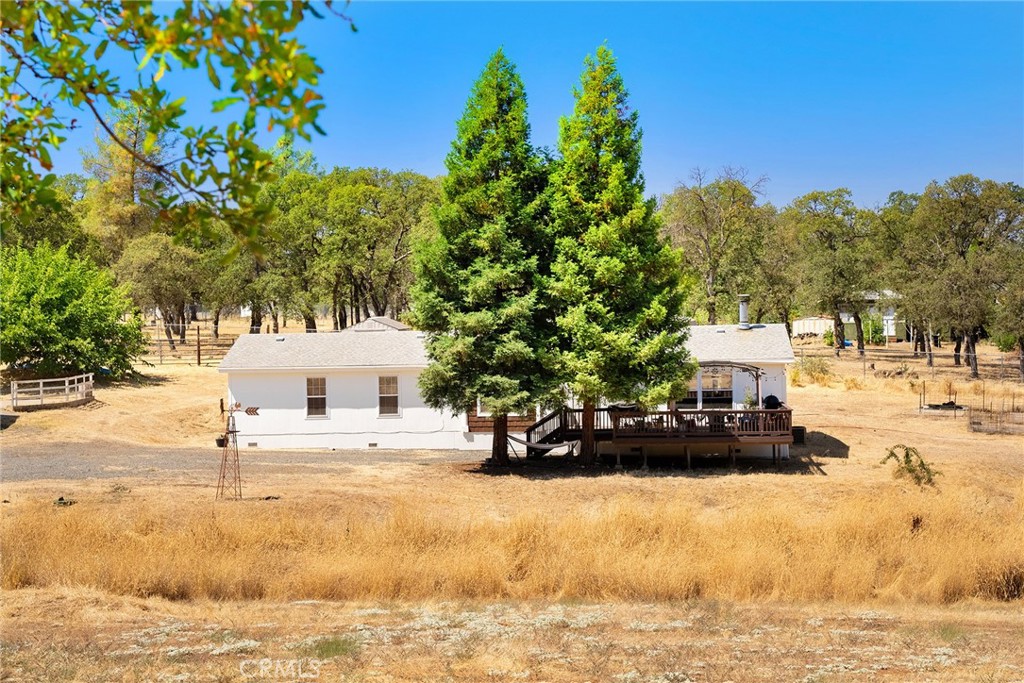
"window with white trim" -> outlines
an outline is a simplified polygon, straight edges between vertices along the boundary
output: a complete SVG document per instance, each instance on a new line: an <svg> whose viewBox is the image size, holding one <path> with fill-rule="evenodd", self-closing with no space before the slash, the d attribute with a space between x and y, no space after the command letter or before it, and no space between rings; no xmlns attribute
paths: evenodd
<svg viewBox="0 0 1024 683"><path fill-rule="evenodd" d="M485 408L484 403L481 398L477 397L476 415L479 417L491 417L492 413L487 409Z"/></svg>
<svg viewBox="0 0 1024 683"><path fill-rule="evenodd" d="M399 415L399 401L398 376L382 376L378 378L379 400L379 416L384 416L393 417Z"/></svg>
<svg viewBox="0 0 1024 683"><path fill-rule="evenodd" d="M307 417L327 417L326 385L326 377L311 377L306 379L307 409Z"/></svg>

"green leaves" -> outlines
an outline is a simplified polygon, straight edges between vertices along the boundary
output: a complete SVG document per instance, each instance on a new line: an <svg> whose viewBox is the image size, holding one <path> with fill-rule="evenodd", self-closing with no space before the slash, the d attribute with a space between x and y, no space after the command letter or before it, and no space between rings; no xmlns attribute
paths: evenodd
<svg viewBox="0 0 1024 683"><path fill-rule="evenodd" d="M473 87L446 160L448 173L443 182L443 202L434 215L438 235L417 247L417 278L413 293L415 324L429 333L427 344L431 365L419 381L427 404L464 412L480 398L498 416L527 409L547 393L556 379L554 371L545 367L544 352L550 345L553 321L545 308L540 288L548 268L551 246L543 223L545 170L530 144L524 87L515 69L500 50L494 54Z"/></svg>
<svg viewBox="0 0 1024 683"><path fill-rule="evenodd" d="M219 113L229 106L244 101L243 97L227 97L213 101L212 110L215 113Z"/></svg>
<svg viewBox="0 0 1024 683"><path fill-rule="evenodd" d="M0 316L4 321L0 334L0 361L7 364L19 363L30 366L39 377L50 377L109 368L115 377L130 372L132 359L144 349L141 321L123 289L115 287L110 275L86 260L70 256L66 246L55 250L46 242L30 250L4 247L0 252L0 263L5 274L0 289Z"/></svg>
<svg viewBox="0 0 1024 683"><path fill-rule="evenodd" d="M309 3L190 2L157 15L151 1L87 0L74 4L24 3L5 7L0 42L5 58L0 68L0 84L5 102L0 128L0 145L3 149L3 228L7 228L14 215L29 215L51 198L40 191L38 168L49 169L51 153L64 139L56 133L76 125L54 113L68 106L94 117L128 97L145 111L146 143L137 159L176 191L170 201L153 204L179 225L190 221L206 231L216 222L224 223L248 248L260 253L262 234L271 210L255 202L260 186L271 179L269 159L255 143L256 121L264 115L271 126L310 139L310 131L322 132L316 121L323 108L316 86L321 69L293 36L311 8ZM212 108L216 115L235 103L245 105L239 128L197 128L185 125L185 98L172 99L161 80L173 63L186 71L204 65L206 76L218 90L224 78L235 95L217 101ZM158 136L169 131L179 136L185 151L183 165L172 168L158 164L146 157ZM137 82L127 83L96 65L112 49L137 63ZM26 70L34 75L31 85L20 80ZM331 12L351 24L346 16Z"/></svg>
<svg viewBox="0 0 1024 683"><path fill-rule="evenodd" d="M563 158L551 178L553 231L557 238L549 295L557 320L563 377L578 400L594 404L600 399L638 401L655 405L679 394L692 373L683 344L688 324L683 315L678 256L659 238L659 222L653 211L653 203L644 198L644 183L640 171L641 136L637 113L628 106L628 97L611 51L602 45L593 58L587 57L572 116L562 119L558 146Z"/></svg>

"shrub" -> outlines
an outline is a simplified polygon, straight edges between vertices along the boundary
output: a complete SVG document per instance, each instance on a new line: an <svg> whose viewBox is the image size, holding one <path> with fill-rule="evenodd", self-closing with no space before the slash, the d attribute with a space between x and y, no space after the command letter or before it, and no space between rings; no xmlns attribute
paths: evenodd
<svg viewBox="0 0 1024 683"><path fill-rule="evenodd" d="M996 345L1000 352L1006 353L1010 353L1016 350L1017 346L1017 336L1011 333L997 333L990 337L991 341Z"/></svg>
<svg viewBox="0 0 1024 683"><path fill-rule="evenodd" d="M4 273L0 296L0 361L9 364L22 364L30 367L40 376L55 376L108 369L112 375L119 376L131 371L133 358L144 350L142 323L124 288L115 287L112 276L86 259L69 255L67 246L57 249L44 242L33 249L7 248L0 251L0 264Z"/></svg>
<svg viewBox="0 0 1024 683"><path fill-rule="evenodd" d="M892 459L896 464L893 474L894 478L909 478L921 488L925 485L934 486L934 478L941 473L925 461L916 448L899 444L889 448L886 457L881 461L883 465ZM902 450L902 455L897 452Z"/></svg>
<svg viewBox="0 0 1024 683"><path fill-rule="evenodd" d="M868 315L862 321L866 344L880 345L885 344L885 339L883 321L881 315Z"/></svg>
<svg viewBox="0 0 1024 683"><path fill-rule="evenodd" d="M829 327L831 328L827 328L823 334L823 340L825 345L829 347L833 347L835 341L833 328Z"/></svg>
<svg viewBox="0 0 1024 683"><path fill-rule="evenodd" d="M827 385L832 377L832 372L831 365L828 360L822 357L814 356L806 356L799 359L795 365L794 376L795 374L794 383L799 379L805 377L810 381L815 382L821 385Z"/></svg>

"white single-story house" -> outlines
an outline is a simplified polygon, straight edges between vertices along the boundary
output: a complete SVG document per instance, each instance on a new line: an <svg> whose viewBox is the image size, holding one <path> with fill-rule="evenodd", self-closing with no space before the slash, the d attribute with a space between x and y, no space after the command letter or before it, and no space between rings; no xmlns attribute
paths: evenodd
<svg viewBox="0 0 1024 683"><path fill-rule="evenodd" d="M357 449L361 448L491 450L491 421L480 409L454 416L425 406L417 386L419 374L428 364L423 334L388 318L374 317L339 333L250 334L239 337L220 365L219 371L228 374L228 403L242 406L235 414L238 443L240 447ZM775 396L783 407L788 425L790 413L786 401L786 365L795 361L785 325L706 325L691 327L687 348L701 366L688 394L663 409L698 418L681 423L676 436L692 443L695 449L714 448L725 435L714 427L728 424L747 453L754 453L773 434L778 442L780 423L776 422L770 435L762 420L760 430L742 431L759 414L764 397ZM509 431L516 436L534 440L539 414L510 418ZM562 410L563 437L569 441L573 408ZM598 434L598 440L611 439L612 408L602 408L608 434ZM550 438L557 438L550 429L543 431Z"/></svg>
<svg viewBox="0 0 1024 683"><path fill-rule="evenodd" d="M241 403L242 410L235 413L238 443L241 447L296 448L491 449L490 435L470 430L469 416L447 414L430 408L423 403L417 385L419 374L428 365L423 334L389 318L375 317L337 333L248 334L239 337L221 363L218 371L228 374L228 403ZM243 412L248 407L258 408L254 416Z"/></svg>

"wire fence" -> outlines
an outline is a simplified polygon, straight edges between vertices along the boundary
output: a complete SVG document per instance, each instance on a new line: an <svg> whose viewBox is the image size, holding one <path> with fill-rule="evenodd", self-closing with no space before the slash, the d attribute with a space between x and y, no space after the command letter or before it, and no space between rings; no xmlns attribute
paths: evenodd
<svg viewBox="0 0 1024 683"><path fill-rule="evenodd" d="M914 353L911 348L887 348L867 347L862 354L855 348L840 349L837 357L835 349L823 346L805 346L795 349L796 358L817 357L859 364L863 376L887 377L936 378L940 376L961 375L964 380L969 379L970 368L969 355L965 353L959 354L959 361L951 349L935 349L931 355L932 364L928 366L928 355L922 352ZM1013 382L1022 382L1019 357L1012 353L977 353L979 379Z"/></svg>
<svg viewBox="0 0 1024 683"><path fill-rule="evenodd" d="M1018 411L996 410L985 410L969 408L967 412L968 423L970 431L997 434L1019 434L1024 435L1024 412Z"/></svg>

